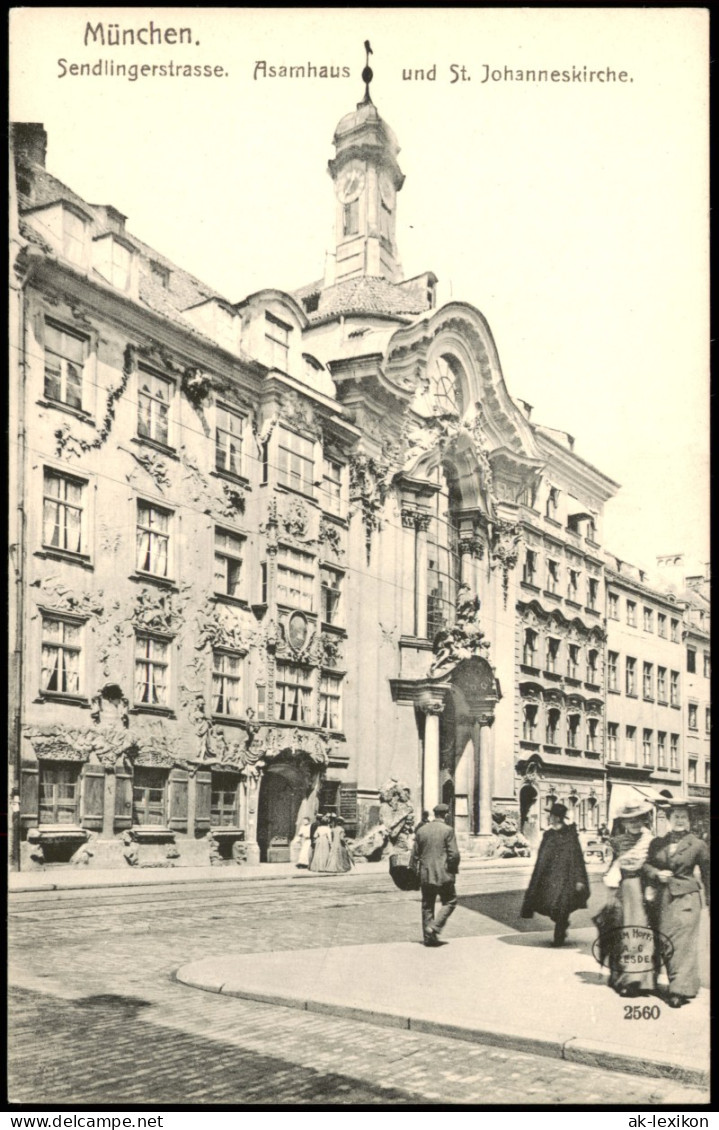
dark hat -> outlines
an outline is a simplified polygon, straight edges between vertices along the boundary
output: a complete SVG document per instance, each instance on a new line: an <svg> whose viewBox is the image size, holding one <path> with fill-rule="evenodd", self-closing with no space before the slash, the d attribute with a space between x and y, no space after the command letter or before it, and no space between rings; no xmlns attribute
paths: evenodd
<svg viewBox="0 0 719 1130"><path fill-rule="evenodd" d="M434 807L433 811L435 816L446 816L449 811L449 806L443 803L440 803Z"/></svg>
<svg viewBox="0 0 719 1130"><path fill-rule="evenodd" d="M558 802L553 804L550 810L550 815L562 819L566 817L568 810L564 804Z"/></svg>

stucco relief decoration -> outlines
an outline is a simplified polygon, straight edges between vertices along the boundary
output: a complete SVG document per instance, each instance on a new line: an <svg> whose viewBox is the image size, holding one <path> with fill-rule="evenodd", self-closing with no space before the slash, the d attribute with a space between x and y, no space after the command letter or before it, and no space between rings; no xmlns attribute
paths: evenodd
<svg viewBox="0 0 719 1130"><path fill-rule="evenodd" d="M285 533L296 539L307 541L309 532L309 511L306 505L298 499L293 499L288 501L279 514L279 521Z"/></svg>
<svg viewBox="0 0 719 1130"><path fill-rule="evenodd" d="M95 593L83 592L77 593L60 582L53 576L44 580L39 579L31 583L30 587L38 588L38 601L40 605L53 611L72 613L85 617L91 617L102 618L105 612L105 600L102 589Z"/></svg>
<svg viewBox="0 0 719 1130"><path fill-rule="evenodd" d="M341 532L335 524L325 519L321 519L319 530L318 543L336 558L344 557L344 551L342 544Z"/></svg>
<svg viewBox="0 0 719 1130"><path fill-rule="evenodd" d="M372 533L382 529L382 512L389 493L394 471L387 461L375 459L360 452L350 457L350 502L359 510L365 531L366 558L369 565L371 557Z"/></svg>
<svg viewBox="0 0 719 1130"><path fill-rule="evenodd" d="M74 436L67 422L54 432L57 445L57 455L79 457L89 451L101 448L110 435L115 417L117 402L124 393L130 378L136 367L136 348L128 344L125 350L122 378L118 384L108 389L105 413L95 439L90 441Z"/></svg>
<svg viewBox="0 0 719 1130"><path fill-rule="evenodd" d="M437 633L433 643L434 659L430 667L429 676L433 678L446 675L463 660L477 656L487 656L489 649L489 643L479 625L480 600L478 596L471 596L468 585L461 585L458 594L455 624Z"/></svg>
<svg viewBox="0 0 719 1130"><path fill-rule="evenodd" d="M341 640L334 636L328 633L322 633L319 638L320 665L324 667L333 668L341 664L343 657Z"/></svg>
<svg viewBox="0 0 719 1130"><path fill-rule="evenodd" d="M127 728L129 724L129 700L117 683L109 683L97 691L91 699L91 717L96 724L100 723L103 717L106 723L117 724Z"/></svg>
<svg viewBox="0 0 719 1130"><path fill-rule="evenodd" d="M130 618L133 628L170 633L176 630L181 620L181 611L184 600L177 602L173 600L173 594L154 590L144 587L137 594Z"/></svg>
<svg viewBox="0 0 719 1130"><path fill-rule="evenodd" d="M181 383L182 391L196 409L200 410L212 387L212 381L209 375L198 368L190 367L183 372Z"/></svg>
<svg viewBox="0 0 719 1130"><path fill-rule="evenodd" d="M264 760L271 760L282 754L288 754L295 758L305 756L316 770L320 770L328 764L331 750L334 744L333 740L313 731L304 731L297 728L291 730L278 727L266 727L257 738L257 746L261 749Z"/></svg>
<svg viewBox="0 0 719 1130"><path fill-rule="evenodd" d="M161 493L172 485L166 464L156 453L139 453L119 445L118 449L124 451L131 456L142 469L149 475L156 487ZM135 478L135 471L126 476L128 482L132 483Z"/></svg>
<svg viewBox="0 0 719 1130"><path fill-rule="evenodd" d="M293 392L284 392L281 399L281 420L290 426L318 438L320 434L320 428L317 421L314 408L311 403Z"/></svg>
<svg viewBox="0 0 719 1130"><path fill-rule="evenodd" d="M521 524L501 520L493 524L492 533L491 562L490 567L492 571L500 568L502 572L502 580L504 607L506 608L507 603L510 572L514 569L517 563L522 534Z"/></svg>
<svg viewBox="0 0 719 1130"><path fill-rule="evenodd" d="M196 461L189 455L184 444L181 448L181 458L184 471L183 483L187 498L208 516L232 520L245 512L245 501L244 492L232 484L225 482L218 484L201 470Z"/></svg>
<svg viewBox="0 0 719 1130"><path fill-rule="evenodd" d="M245 514L245 500L244 493L239 489L226 482L222 482L222 495L216 500L214 508L221 517L232 519L239 515Z"/></svg>
<svg viewBox="0 0 719 1130"><path fill-rule="evenodd" d="M255 634L246 628L235 610L208 599L197 615L198 636L195 646L197 650L202 650L206 647L224 647L245 654L255 641Z"/></svg>

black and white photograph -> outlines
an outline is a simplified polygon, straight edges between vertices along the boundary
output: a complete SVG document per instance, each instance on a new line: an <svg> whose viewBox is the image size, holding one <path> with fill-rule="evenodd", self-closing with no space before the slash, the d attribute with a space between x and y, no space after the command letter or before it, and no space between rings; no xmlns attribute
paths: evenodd
<svg viewBox="0 0 719 1130"><path fill-rule="evenodd" d="M234 1108L532 1108L545 1111L696 1110L710 1103L710 566L709 533L708 11L700 8L15 8L10 11L8 501L9 681L8 1110L201 1110L209 1124Z"/></svg>

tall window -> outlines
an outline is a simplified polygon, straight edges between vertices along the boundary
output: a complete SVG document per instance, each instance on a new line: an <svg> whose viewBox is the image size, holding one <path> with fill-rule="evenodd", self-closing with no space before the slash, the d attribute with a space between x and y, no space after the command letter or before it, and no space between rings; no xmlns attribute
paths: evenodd
<svg viewBox="0 0 719 1130"><path fill-rule="evenodd" d="M545 510L545 516L556 521L559 502L559 488L554 487L550 487L548 492Z"/></svg>
<svg viewBox="0 0 719 1130"><path fill-rule="evenodd" d="M555 638L549 638L547 642L547 670L551 673L557 673L559 660L560 640Z"/></svg>
<svg viewBox="0 0 719 1130"><path fill-rule="evenodd" d="M62 212L63 236L63 256L77 265L83 265L85 252L85 241L86 225L84 221L67 207L63 207Z"/></svg>
<svg viewBox="0 0 719 1130"><path fill-rule="evenodd" d="M238 825L238 805L237 801L238 787L238 779L234 774L212 772L211 777L211 809L210 813L211 827L234 827Z"/></svg>
<svg viewBox="0 0 719 1130"><path fill-rule="evenodd" d="M697 759L688 759L687 775L687 779L690 784L697 784Z"/></svg>
<svg viewBox="0 0 719 1130"><path fill-rule="evenodd" d="M708 706L705 710L705 731L708 735L711 731L711 710Z"/></svg>
<svg viewBox="0 0 719 1130"><path fill-rule="evenodd" d="M343 209L343 236L349 236L358 234L359 230L359 199L344 204Z"/></svg>
<svg viewBox="0 0 719 1130"><path fill-rule="evenodd" d="M703 665L704 677L709 678L711 677L711 670L710 653L705 651L703 654Z"/></svg>
<svg viewBox="0 0 719 1130"><path fill-rule="evenodd" d="M427 623L426 632L427 638L432 639L438 631L453 623L459 570L459 558L456 539L456 527L453 521L440 516L442 507L449 504L447 494L444 490L436 499L437 510L429 522L426 537L426 561Z"/></svg>
<svg viewBox="0 0 719 1130"><path fill-rule="evenodd" d="M536 741L536 727L537 723L538 705L530 704L524 707L523 714L523 739L529 741Z"/></svg>
<svg viewBox="0 0 719 1130"><path fill-rule="evenodd" d="M653 763L653 730L644 728L643 731L643 764L650 767Z"/></svg>
<svg viewBox="0 0 719 1130"><path fill-rule="evenodd" d="M680 642L680 627L679 620L672 618L671 621L671 641L676 643Z"/></svg>
<svg viewBox="0 0 719 1130"><path fill-rule="evenodd" d="M172 382L156 374L140 368L138 375L138 435L166 445L169 441L169 414L172 391Z"/></svg>
<svg viewBox="0 0 719 1130"><path fill-rule="evenodd" d="M523 581L528 584L536 584L537 562L537 553L533 550L527 548L523 568Z"/></svg>
<svg viewBox="0 0 719 1130"><path fill-rule="evenodd" d="M617 761L618 757L618 723L608 723L607 730L607 755L609 761Z"/></svg>
<svg viewBox="0 0 719 1130"><path fill-rule="evenodd" d="M687 671L690 673L696 673L696 649L692 648L687 648Z"/></svg>
<svg viewBox="0 0 719 1130"><path fill-rule="evenodd" d="M679 768L679 734L670 734L670 768L675 770Z"/></svg>
<svg viewBox="0 0 719 1130"><path fill-rule="evenodd" d="M328 567L321 567L321 574L322 622L330 624L339 624L341 620L341 594L342 574L335 570Z"/></svg>
<svg viewBox="0 0 719 1130"><path fill-rule="evenodd" d="M312 442L282 427L279 431L278 452L278 481L282 484L307 495L312 495L314 478L313 446Z"/></svg>
<svg viewBox="0 0 719 1130"><path fill-rule="evenodd" d="M617 652L609 651L607 658L607 681L608 691L619 691L619 677L618 673L619 655Z"/></svg>
<svg viewBox="0 0 719 1130"><path fill-rule="evenodd" d="M340 514L341 510L341 465L325 457L323 461L322 496L322 505L325 510L334 514Z"/></svg>
<svg viewBox="0 0 719 1130"><path fill-rule="evenodd" d="M106 251L107 258L102 267L101 272L115 288L122 290L127 290L130 281L131 263L131 251L117 240L111 237L106 241L109 245Z"/></svg>
<svg viewBox="0 0 719 1130"><path fill-rule="evenodd" d="M588 582L588 608L592 610L596 610L598 601L599 581L594 578L590 578Z"/></svg>
<svg viewBox="0 0 719 1130"><path fill-rule="evenodd" d="M166 770L150 767L136 766L134 771L133 788L133 823L137 825L164 826L165 822L165 810L167 779L168 775Z"/></svg>
<svg viewBox="0 0 719 1130"><path fill-rule="evenodd" d="M551 593L557 593L559 585L559 565L557 561L549 560L547 562L547 591Z"/></svg>
<svg viewBox="0 0 719 1130"><path fill-rule="evenodd" d="M625 761L631 764L636 764L636 726L626 726L625 751Z"/></svg>
<svg viewBox="0 0 719 1130"><path fill-rule="evenodd" d="M75 762L66 763L51 761L40 761L39 770L39 824L76 824L78 817L80 763Z"/></svg>
<svg viewBox="0 0 719 1130"><path fill-rule="evenodd" d="M212 709L215 714L239 717L242 712L240 692L241 674L241 657L228 652L215 649L213 653L212 696Z"/></svg>
<svg viewBox="0 0 719 1130"><path fill-rule="evenodd" d="M579 748L579 737L581 718L580 714L568 714L567 723L567 742L568 748Z"/></svg>
<svg viewBox="0 0 719 1130"><path fill-rule="evenodd" d="M643 698L649 701L653 701L654 695L654 683L653 664L644 661L643 666Z"/></svg>
<svg viewBox="0 0 719 1130"><path fill-rule="evenodd" d="M237 535L220 529L215 529L214 570L214 591L219 594L238 598L241 594L241 588L243 543L244 539Z"/></svg>
<svg viewBox="0 0 719 1130"><path fill-rule="evenodd" d="M568 599L577 602L579 594L579 572L574 569L568 569L568 588L567 593Z"/></svg>
<svg viewBox="0 0 719 1130"><path fill-rule="evenodd" d="M608 619L619 620L619 598L617 594L612 593L608 593Z"/></svg>
<svg viewBox="0 0 719 1130"><path fill-rule="evenodd" d="M82 393L83 371L88 352L88 339L46 320L44 339L44 394L47 398L78 409L82 409Z"/></svg>
<svg viewBox="0 0 719 1130"><path fill-rule="evenodd" d="M276 720L311 724L314 720L312 716L312 669L288 663L277 663L275 703Z"/></svg>
<svg viewBox="0 0 719 1130"><path fill-rule="evenodd" d="M689 704L688 709L688 728L692 730L698 730L698 706L695 704Z"/></svg>
<svg viewBox="0 0 719 1130"><path fill-rule="evenodd" d="M557 708L550 708L547 714L546 729L546 743L549 745L556 745L558 736L561 719L561 711Z"/></svg>
<svg viewBox="0 0 719 1130"><path fill-rule="evenodd" d="M576 644L568 644L567 669L567 676L576 679L578 675L580 656L580 647Z"/></svg>
<svg viewBox="0 0 719 1130"><path fill-rule="evenodd" d="M598 652L594 649L589 649L587 656L587 682L591 684L596 684L598 676Z"/></svg>
<svg viewBox="0 0 719 1130"><path fill-rule="evenodd" d="M342 728L342 681L341 677L329 675L322 675L320 683L320 724L322 728L339 732Z"/></svg>
<svg viewBox="0 0 719 1130"><path fill-rule="evenodd" d="M586 749L591 752L596 752L597 750L598 732L599 720L596 718L588 718L587 723Z"/></svg>
<svg viewBox="0 0 719 1130"><path fill-rule="evenodd" d="M159 508L152 504L138 500L137 509L137 530L136 534L137 550L137 569L159 577L169 577L170 526L171 512Z"/></svg>
<svg viewBox="0 0 719 1130"><path fill-rule="evenodd" d="M670 671L670 704L673 706L679 706L680 700L679 673L675 671Z"/></svg>
<svg viewBox="0 0 719 1130"><path fill-rule="evenodd" d="M662 638L667 638L667 619L666 615L662 613L657 613L657 635Z"/></svg>
<svg viewBox="0 0 719 1130"><path fill-rule="evenodd" d="M626 661L626 694L629 695L635 696L637 692L636 681L636 659L627 656Z"/></svg>
<svg viewBox="0 0 719 1130"><path fill-rule="evenodd" d="M647 607L643 607L643 630L647 632L653 632L653 610Z"/></svg>
<svg viewBox="0 0 719 1130"><path fill-rule="evenodd" d="M277 570L277 602L295 608L311 612L314 606L315 566L313 556L288 547L283 546L279 548Z"/></svg>
<svg viewBox="0 0 719 1130"><path fill-rule="evenodd" d="M629 626L636 627L637 622L636 615L636 602L628 600L626 602L626 621Z"/></svg>
<svg viewBox="0 0 719 1130"><path fill-rule="evenodd" d="M167 707L169 698L169 690L168 686L170 645L169 641L146 635L137 635L135 642L135 702L140 705Z"/></svg>
<svg viewBox="0 0 719 1130"><path fill-rule="evenodd" d="M390 241L391 237L391 223L392 211L382 200L380 203L380 234L385 240Z"/></svg>
<svg viewBox="0 0 719 1130"><path fill-rule="evenodd" d="M265 335L268 351L268 359L271 367L284 371L288 370L289 342L291 327L267 312L265 312Z"/></svg>
<svg viewBox="0 0 719 1130"><path fill-rule="evenodd" d="M45 692L77 695L81 693L81 661L83 624L59 617L42 615L42 655L41 688Z"/></svg>
<svg viewBox="0 0 719 1130"><path fill-rule="evenodd" d="M243 418L231 410L218 406L216 410L215 449L215 466L217 470L223 470L238 475L242 474L242 448Z"/></svg>
<svg viewBox="0 0 719 1130"><path fill-rule="evenodd" d="M43 478L43 545L75 553L82 553L85 547L84 522L87 482L60 473L45 467Z"/></svg>
<svg viewBox="0 0 719 1130"><path fill-rule="evenodd" d="M658 665L657 670L657 697L659 702L667 703L667 668Z"/></svg>
<svg viewBox="0 0 719 1130"><path fill-rule="evenodd" d="M528 666L535 667L536 652L538 635L537 632L531 629L525 629L523 651L523 663Z"/></svg>
<svg viewBox="0 0 719 1130"><path fill-rule="evenodd" d="M657 763L659 768L666 768L666 732L658 731L657 734Z"/></svg>

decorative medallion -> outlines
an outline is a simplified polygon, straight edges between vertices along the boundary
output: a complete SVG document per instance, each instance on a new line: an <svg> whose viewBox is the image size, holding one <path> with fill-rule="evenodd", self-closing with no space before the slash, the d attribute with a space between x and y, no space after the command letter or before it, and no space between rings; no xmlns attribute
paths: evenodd
<svg viewBox="0 0 719 1130"><path fill-rule="evenodd" d="M309 631L309 627L308 620L302 611L295 611L288 618L286 622L286 630L287 640L293 651L297 654L302 652L307 642Z"/></svg>

